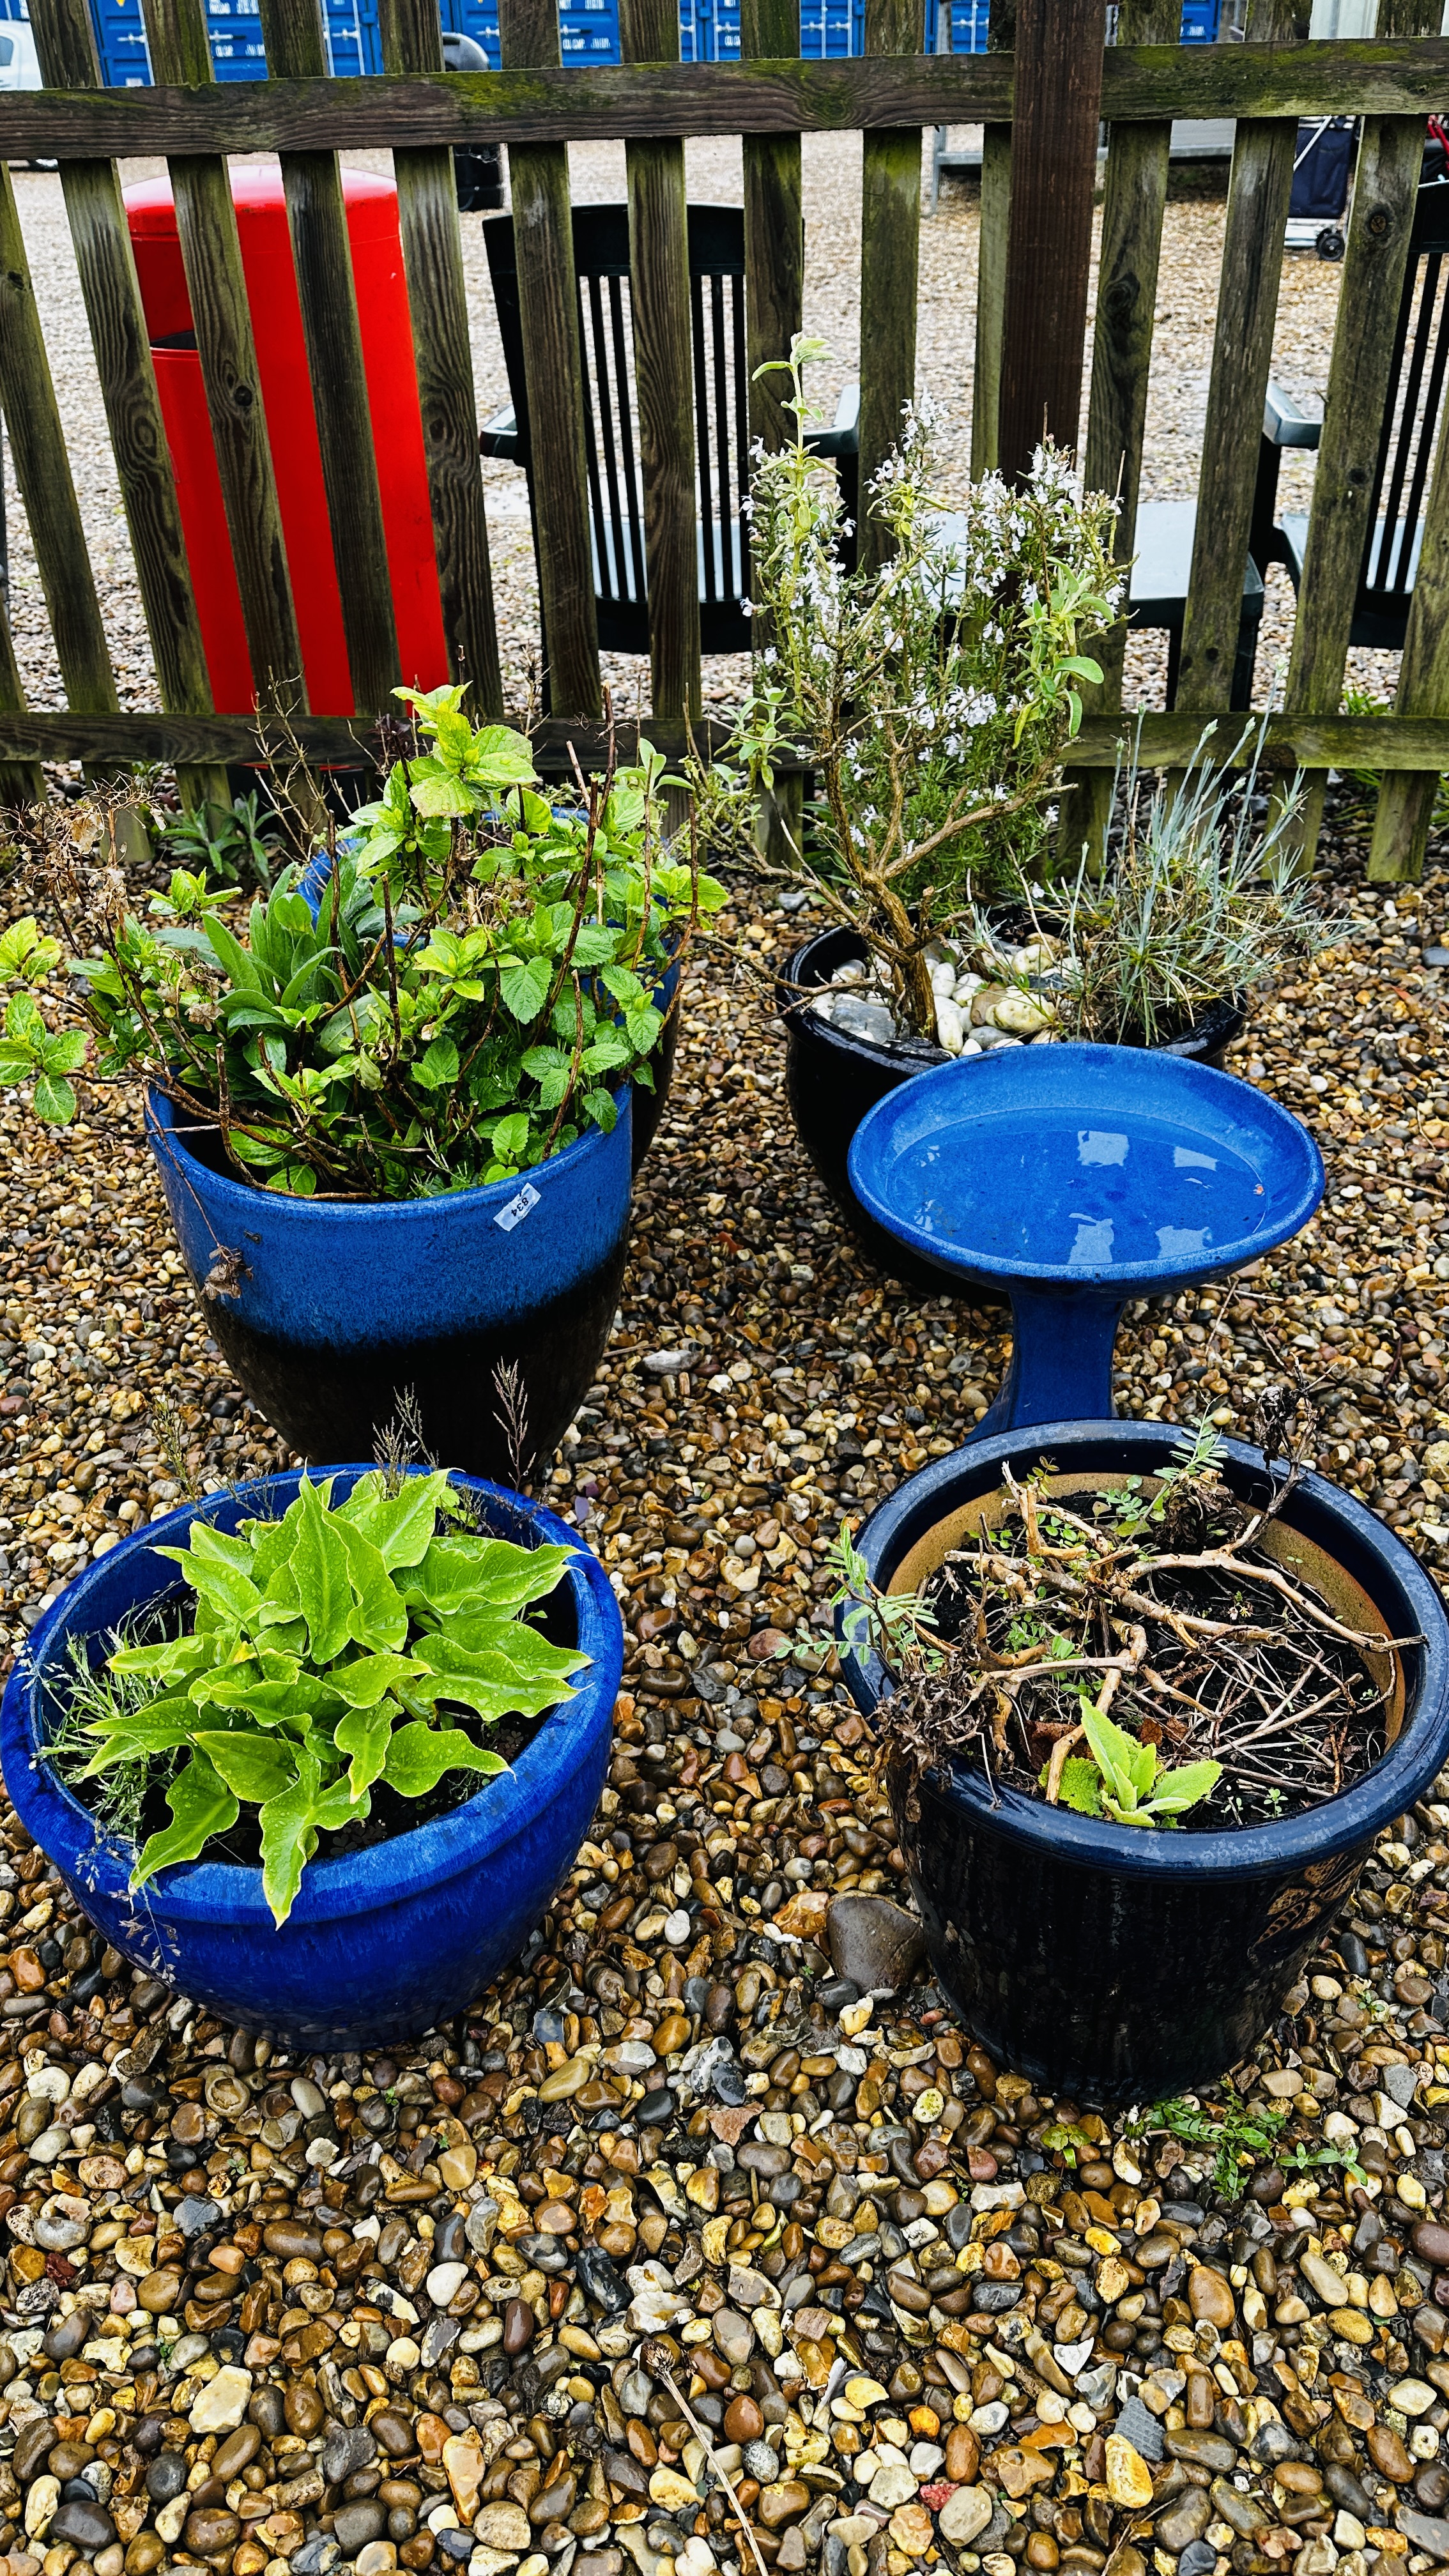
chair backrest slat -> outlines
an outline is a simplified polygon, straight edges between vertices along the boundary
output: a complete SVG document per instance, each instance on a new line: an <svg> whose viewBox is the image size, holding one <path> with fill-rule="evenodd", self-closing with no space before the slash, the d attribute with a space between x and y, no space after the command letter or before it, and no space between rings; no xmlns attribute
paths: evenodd
<svg viewBox="0 0 1449 2576"><path fill-rule="evenodd" d="M1383 429L1369 510L1360 604L1380 615L1404 612L1414 583L1419 526L1437 440L1449 366L1449 186L1421 190L1395 337Z"/></svg>
<svg viewBox="0 0 1449 2576"><path fill-rule="evenodd" d="M585 410L586 457L603 641L622 651L648 649L643 507L637 434L627 205L582 205L572 211ZM743 209L695 205L687 210L697 505L701 532L701 599L714 619L712 649L748 649L749 633L740 601L747 588L748 561L740 514L749 476ZM483 223L503 351L518 429L520 462L531 471L531 440L526 400L512 218L496 215Z"/></svg>

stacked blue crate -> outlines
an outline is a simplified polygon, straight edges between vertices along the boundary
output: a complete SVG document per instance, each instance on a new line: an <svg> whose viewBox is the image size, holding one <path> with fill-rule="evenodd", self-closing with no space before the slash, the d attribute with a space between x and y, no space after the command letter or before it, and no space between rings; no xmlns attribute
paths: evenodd
<svg viewBox="0 0 1449 2576"><path fill-rule="evenodd" d="M256 79L266 74L258 0L205 0L215 73L219 79ZM89 0L105 79L112 86L149 84L150 70L139 0ZM330 66L339 77L378 72L382 69L376 0L323 0ZM565 64L620 60L618 0L560 0L561 53ZM681 52L685 62L738 60L740 55L740 0L680 0ZM801 0L801 52L806 59L837 59L863 52L865 0ZM443 26L474 38L494 69L500 64L498 0L443 0ZM963 55L985 50L989 0L950 0L952 52ZM1183 0L1182 42L1207 44L1217 39L1223 0ZM927 47L935 50L938 0L927 0ZM27 17L26 0L0 0L0 16Z"/></svg>

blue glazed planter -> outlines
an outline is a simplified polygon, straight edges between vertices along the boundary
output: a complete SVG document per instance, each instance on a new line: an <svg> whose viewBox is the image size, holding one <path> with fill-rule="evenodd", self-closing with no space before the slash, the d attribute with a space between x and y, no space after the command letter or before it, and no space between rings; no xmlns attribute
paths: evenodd
<svg viewBox="0 0 1449 2576"><path fill-rule="evenodd" d="M978 1764L961 1760L915 1784L891 1765L892 1805L936 1972L968 2026L994 2056L1049 2090L1077 2100L1152 2102L1214 2080L1249 2051L1351 1890L1378 1833L1423 1797L1449 1755L1449 1622L1439 1590L1386 1525L1324 1478L1306 1476L1279 1518L1296 1567L1347 1625L1420 1642L1375 1662L1376 1677L1393 1686L1386 1710L1392 1742L1383 1760L1347 1793L1280 1824L1219 1833L1130 1829L1096 1821L989 1782ZM878 1589L915 1590L967 1534L977 1505L1001 1489L1004 1461L1020 1479L1048 1459L1070 1491L1165 1465L1178 1432L1152 1423L1060 1421L974 1443L913 1476L868 1519L858 1541ZM892 1689L884 1664L841 1645L846 1682L858 1707L869 1716ZM1262 1495L1262 1460L1241 1443L1223 1443L1223 1474L1239 1494Z"/></svg>
<svg viewBox="0 0 1449 2576"><path fill-rule="evenodd" d="M263 1898L259 1869L201 1861L166 1870L133 1900L127 1892L132 1847L102 1838L94 1818L36 1754L45 1721L46 1685L69 1673L72 1641L89 1644L135 1611L180 1592L175 1566L155 1553L158 1544L180 1544L197 1516L223 1529L291 1502L301 1480L290 1475L252 1484L171 1514L92 1565L59 1598L11 1672L0 1711L0 1759L13 1807L103 1935L137 1966L231 2022L285 2036L293 2046L329 2052L404 2043L466 2008L516 1955L564 1880L590 1824L605 1778L623 1646L621 1617L603 1568L552 1513L498 1487L460 1477L480 1498L488 1530L519 1544L564 1543L573 1552L556 1600L568 1602L574 1639L593 1660L576 1678L576 1696L546 1716L514 1766L443 1818L355 1854L309 1864L292 1916L279 1932ZM364 1470L333 1468L340 1497Z"/></svg>
<svg viewBox="0 0 1449 2576"><path fill-rule="evenodd" d="M630 1205L630 1094L610 1135L595 1129L521 1179L418 1201L343 1203L301 1199L250 1187L201 1158L220 1155L212 1130L190 1142L178 1132L175 1105L153 1089L146 1127L182 1252L219 1348L252 1402L300 1455L310 1458L367 1457L403 1398L412 1393L428 1451L480 1475L525 1475L555 1448L591 1382L607 1341L623 1276ZM526 1439L515 1461L498 1374L515 1367L526 1410Z"/></svg>

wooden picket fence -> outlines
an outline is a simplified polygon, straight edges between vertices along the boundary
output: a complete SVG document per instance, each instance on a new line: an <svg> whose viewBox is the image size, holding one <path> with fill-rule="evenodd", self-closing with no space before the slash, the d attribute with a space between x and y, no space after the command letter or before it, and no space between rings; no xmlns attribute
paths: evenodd
<svg viewBox="0 0 1449 2576"><path fill-rule="evenodd" d="M214 714L116 165L119 155L168 160L253 669L294 676L302 665L226 160L228 152L277 152L289 207L355 705L354 719L292 717L308 758L355 761L399 669L338 158L349 147L393 149L448 655L482 710L503 711L451 146L509 145L553 716L538 738L545 759L590 746L601 714L566 142L625 140L633 240L632 305L652 627L652 730L667 748L700 705L694 465L683 136L743 136L748 369L782 353L802 319L801 134L861 129L861 471L866 480L890 447L914 381L922 129L943 123L985 125L972 468L1020 471L1045 424L1066 444L1077 441L1099 119L1110 134L1085 465L1092 483L1122 490L1121 553L1132 553L1172 119L1237 118L1178 708L1144 723L1145 760L1178 767L1229 694L1298 118L1345 112L1365 119L1286 707L1269 726L1275 762L1382 772L1371 871L1386 878L1418 873L1437 778L1449 762L1449 439L1440 443L1397 702L1391 717L1348 720L1338 710L1427 113L1449 100L1449 44L1434 36L1442 0L1381 0L1382 32L1372 41L1303 41L1286 0L1255 0L1245 44L1180 47L1177 0L1122 0L1117 45L1104 50L1104 0L996 0L986 56L924 55L922 0L868 0L864 59L801 62L798 0L744 0L742 62L681 66L675 0L622 0L623 65L562 69L556 0L503 0L501 72L445 74L435 0L382 0L383 77L329 78L319 0L261 0L268 81L216 84L199 0L144 0L154 89L104 90L85 0L30 0L45 90L0 98L0 156L58 161L163 704L156 714L121 713L7 167L0 164L0 395L69 705L63 714L26 707L9 631L0 632L0 795L36 793L41 760L175 761L193 795L276 740L266 704L250 719ZM1109 772L1120 732L1121 636L1079 748L1083 774ZM773 442L782 420L770 380L750 387L751 432Z"/></svg>

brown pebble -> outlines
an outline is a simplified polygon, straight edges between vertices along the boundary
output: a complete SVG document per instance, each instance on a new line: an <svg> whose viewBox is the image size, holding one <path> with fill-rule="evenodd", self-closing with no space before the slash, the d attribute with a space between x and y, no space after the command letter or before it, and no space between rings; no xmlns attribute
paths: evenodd
<svg viewBox="0 0 1449 2576"><path fill-rule="evenodd" d="M1026 2551L1026 2563L1033 2569L1039 2571L1052 2571L1058 2567L1060 2555L1057 2542L1051 2534L1040 2531L1033 2531L1028 2539Z"/></svg>
<svg viewBox="0 0 1449 2576"><path fill-rule="evenodd" d="M1389 2427L1376 2422L1367 2432L1366 2443L1371 2459L1382 2474L1397 2484L1408 2484L1414 2476L1414 2464L1400 2436Z"/></svg>
<svg viewBox="0 0 1449 2576"><path fill-rule="evenodd" d="M212 2463L213 2474L226 2483L236 2476L254 2457L261 2446L261 2430L255 2423L243 2423L225 2439L215 2453Z"/></svg>
<svg viewBox="0 0 1449 2576"><path fill-rule="evenodd" d="M764 2427L763 2412L756 2400L750 2395L740 2394L733 2399L725 2413L724 2428L728 2441L742 2445L762 2437Z"/></svg>
<svg viewBox="0 0 1449 2576"><path fill-rule="evenodd" d="M401 2458L416 2448L412 2420L398 2406L393 2405L382 2409L370 2419L368 2427L381 2450L391 2458Z"/></svg>
<svg viewBox="0 0 1449 2576"><path fill-rule="evenodd" d="M1412 2233L1413 2248L1425 2261L1437 2266L1449 2265L1449 2226L1437 2221L1425 2219L1415 2224Z"/></svg>
<svg viewBox="0 0 1449 2576"><path fill-rule="evenodd" d="M956 2423L951 2426L946 2443L945 2476L955 2484L967 2485L975 2483L980 2459L980 2444L978 2436L965 2424Z"/></svg>
<svg viewBox="0 0 1449 2576"><path fill-rule="evenodd" d="M126 2576L151 2576L166 2554L165 2545L154 2530L148 2529L137 2533L126 2548L125 2565Z"/></svg>
<svg viewBox="0 0 1449 2576"><path fill-rule="evenodd" d="M1210 2266L1198 2265L1191 2271L1188 2287L1189 2302L1195 2321L1213 2324L1222 2333L1232 2325L1236 2311L1231 2285Z"/></svg>
<svg viewBox="0 0 1449 2576"><path fill-rule="evenodd" d="M506 2302L504 2314L503 2348L505 2355L512 2358L526 2351L533 2339L537 2324L532 2311L525 2301L515 2297Z"/></svg>
<svg viewBox="0 0 1449 2576"><path fill-rule="evenodd" d="M308 2439L322 2428L325 2414L323 2403L316 2390L302 2382L287 2387L283 2401L288 2431Z"/></svg>
<svg viewBox="0 0 1449 2576"><path fill-rule="evenodd" d="M187 2547L199 2556L208 2557L231 2551L240 2537L243 2527L239 2516L225 2508L208 2507L190 2512L185 2523L183 2536Z"/></svg>
<svg viewBox="0 0 1449 2576"><path fill-rule="evenodd" d="M137 2285L137 2304L150 2314L163 2315L173 2312L182 2294L181 2275L169 2270L156 2269L144 2276Z"/></svg>
<svg viewBox="0 0 1449 2576"><path fill-rule="evenodd" d="M320 2262L323 2252L322 2238L318 2230L300 2221L287 2219L275 2221L264 2228L262 2241L266 2250L284 2261L299 2258ZM379 2257L386 2264L387 2257L381 2255L379 2246Z"/></svg>
<svg viewBox="0 0 1449 2576"><path fill-rule="evenodd" d="M1198 2430L1211 2430L1214 2422L1217 2393L1216 2386L1206 2371L1199 2369L1191 2372L1188 2379L1185 2410L1189 2427Z"/></svg>

